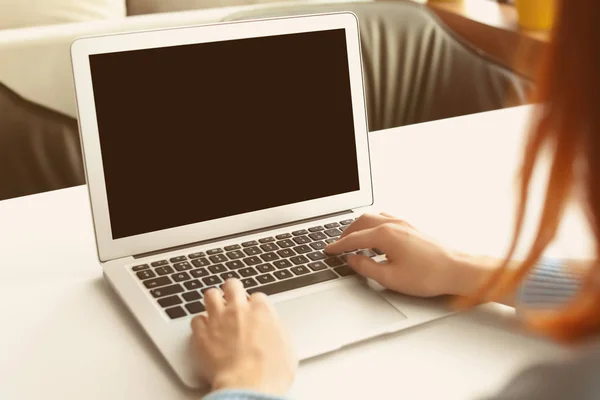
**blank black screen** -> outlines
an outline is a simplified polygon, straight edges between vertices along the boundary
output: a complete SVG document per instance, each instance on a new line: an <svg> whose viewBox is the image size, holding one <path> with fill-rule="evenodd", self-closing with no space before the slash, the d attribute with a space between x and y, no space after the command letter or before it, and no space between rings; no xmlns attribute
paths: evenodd
<svg viewBox="0 0 600 400"><path fill-rule="evenodd" d="M358 190L359 185L345 31L341 29L324 31L92 55L90 61L112 234L115 239Z"/></svg>

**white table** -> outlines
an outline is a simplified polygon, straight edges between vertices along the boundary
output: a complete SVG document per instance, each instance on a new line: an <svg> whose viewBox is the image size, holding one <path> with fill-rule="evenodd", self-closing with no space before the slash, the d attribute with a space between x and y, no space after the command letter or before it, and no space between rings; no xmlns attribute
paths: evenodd
<svg viewBox="0 0 600 400"><path fill-rule="evenodd" d="M84 186L0 202L0 314L3 322L0 331L0 399L123 399L166 400L199 398L199 394L185 390L120 302L104 282L97 260L86 188ZM528 108L523 107L371 133L371 149L377 208L395 213L449 245L474 252L501 254L511 233L513 175L519 155ZM565 350L539 339L517 333L512 311L499 306L487 306L368 342L302 363L292 394L297 399L468 399L492 392L523 366L541 359L562 354ZM572 233L581 233L581 223L575 215L565 226L572 235L554 252L581 252L582 243ZM539 189L533 197L539 199Z"/></svg>

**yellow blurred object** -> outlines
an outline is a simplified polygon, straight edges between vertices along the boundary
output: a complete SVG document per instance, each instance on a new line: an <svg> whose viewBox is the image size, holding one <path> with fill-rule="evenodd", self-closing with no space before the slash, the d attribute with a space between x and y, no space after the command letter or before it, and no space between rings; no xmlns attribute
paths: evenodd
<svg viewBox="0 0 600 400"><path fill-rule="evenodd" d="M547 30L551 28L554 21L556 10L556 0L515 0L519 24L522 28L532 30Z"/></svg>
<svg viewBox="0 0 600 400"><path fill-rule="evenodd" d="M428 3L432 3L445 2L461 2L465 0L427 0Z"/></svg>

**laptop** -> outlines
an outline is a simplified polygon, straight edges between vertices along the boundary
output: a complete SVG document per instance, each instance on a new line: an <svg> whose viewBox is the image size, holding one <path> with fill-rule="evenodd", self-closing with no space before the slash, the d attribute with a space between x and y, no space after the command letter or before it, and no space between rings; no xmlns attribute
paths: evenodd
<svg viewBox="0 0 600 400"><path fill-rule="evenodd" d="M328 255L322 250L345 230L373 199L358 22L352 13L325 14L177 28L83 38L74 41L71 51L82 144L99 260L105 277L184 384L195 389L205 386L197 373L202 366L190 349L190 319L204 311L203 294L210 287L219 287L227 278L240 278L248 293L263 292L269 296L291 334L300 359L310 358L365 339L413 326L448 314L437 302L411 298L388 292L356 276L345 263L346 254ZM385 255L375 249L356 249L360 253L385 263Z"/></svg>

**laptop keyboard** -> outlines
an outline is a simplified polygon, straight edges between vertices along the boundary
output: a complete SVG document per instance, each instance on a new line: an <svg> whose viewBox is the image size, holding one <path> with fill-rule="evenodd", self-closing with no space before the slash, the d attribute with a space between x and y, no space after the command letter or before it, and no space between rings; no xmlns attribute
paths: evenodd
<svg viewBox="0 0 600 400"><path fill-rule="evenodd" d="M329 255L322 252L326 245L336 240L345 228L355 220L347 219L341 221L276 235L259 239L174 257L132 267L133 272L171 320L205 311L203 295L206 290L215 287L219 287L229 278L239 278L249 294L260 292L271 295L355 274L345 262L347 256L354 253L372 257L383 253L375 249L366 249L338 255Z"/></svg>

